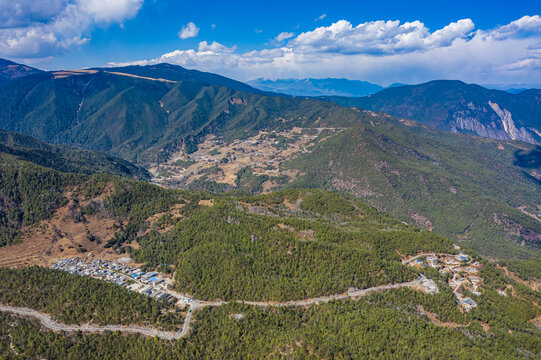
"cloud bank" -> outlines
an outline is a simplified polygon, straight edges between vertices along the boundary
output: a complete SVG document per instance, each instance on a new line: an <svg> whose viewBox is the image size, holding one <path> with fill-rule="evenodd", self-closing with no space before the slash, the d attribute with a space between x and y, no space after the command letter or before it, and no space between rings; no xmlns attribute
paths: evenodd
<svg viewBox="0 0 541 360"><path fill-rule="evenodd" d="M523 17L508 24L489 30L476 29L472 19L461 19L433 32L419 21L401 23L397 21L374 21L362 23L355 26L350 21L340 20L328 26L322 26L295 36L286 32L279 34L275 41L289 40L285 43L262 49L240 52L234 47L228 47L215 42L201 42L198 49L178 50L166 53L156 58L131 62L141 64L168 62L187 67L216 72L243 80L259 77L343 77L367 80L385 84L396 82L416 83L437 78L448 78L480 83L541 83L541 17L537 15Z"/></svg>
<svg viewBox="0 0 541 360"><path fill-rule="evenodd" d="M135 16L141 7L144 0L0 0L0 55L13 58L32 57L40 58L56 54L75 46L79 46L89 41L89 33L96 27L100 26L104 27L114 24L120 24L124 21Z"/></svg>

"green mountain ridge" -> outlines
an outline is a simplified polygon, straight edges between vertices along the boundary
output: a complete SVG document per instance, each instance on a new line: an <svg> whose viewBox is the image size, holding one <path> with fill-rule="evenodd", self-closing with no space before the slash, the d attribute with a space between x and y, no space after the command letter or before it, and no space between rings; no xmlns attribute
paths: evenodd
<svg viewBox="0 0 541 360"><path fill-rule="evenodd" d="M311 175L298 178L293 186L313 186L351 193L408 222L414 221L441 234L466 241L486 255L513 257L527 257L539 251L540 223L533 218L539 214L540 195L539 148L519 142L491 141L465 134L455 135L412 125L388 115L344 107L326 101L292 98L240 91L223 85L249 90L240 83L216 75L187 70L173 65L161 64L150 66L94 69L82 72L56 72L36 74L9 81L0 86L0 128L26 133L44 141L102 151L149 167L168 161L172 154L182 151L191 154L208 135L214 135L226 142L249 137L262 131L277 130L286 131L294 127L351 129L313 148L313 154L304 155L286 166ZM435 95L450 97L454 92L442 93L437 89L449 83L434 82L430 86ZM515 99L536 97L528 92L517 95L507 94ZM372 96L391 91L404 92L412 87L396 87ZM457 221L445 217L445 213L457 215ZM477 87L464 85L467 91L478 91ZM251 179L238 179L240 184Z"/></svg>
<svg viewBox="0 0 541 360"><path fill-rule="evenodd" d="M9 132L0 129L0 153L13 156L21 160L28 161L44 167L64 172L80 173L84 174L105 173L131 177L136 179L145 180L150 179L150 174L143 168L134 165L128 161L99 152L65 146L56 146L45 143L25 134Z"/></svg>
<svg viewBox="0 0 541 360"><path fill-rule="evenodd" d="M22 227L34 224L50 217L55 210L68 202L63 195L66 187L74 186L93 174L111 174L145 180L149 179L149 173L144 169L136 166L125 160L94 151L72 148L65 146L55 146L47 144L27 135L0 130L0 246L13 243L18 239Z"/></svg>
<svg viewBox="0 0 541 360"><path fill-rule="evenodd" d="M39 74L11 81L0 87L0 126L6 130L24 132L46 142L66 144L118 154L127 159L140 163L159 162L161 152L167 153L184 147L193 148L203 136L213 133L236 138L267 128L290 128L294 126L309 126L317 122L320 126L339 125L346 126L357 123L362 116L356 111L320 101L293 99L242 92L218 85L209 85L202 81L183 80L176 83L163 82L112 74L104 71L91 74L86 73L58 78L52 73Z"/></svg>
<svg viewBox="0 0 541 360"><path fill-rule="evenodd" d="M529 174L529 162L520 163L525 167L516 166L520 161L531 156L537 157L541 152L540 147L530 146L527 150L523 150L512 142L499 141L464 135L448 135L431 128L413 124L408 128L397 122L386 122L375 126L359 126L343 132L313 146L311 153L304 154L284 165L299 170L303 175L290 186L319 187L353 194L379 209L410 223L414 223L446 236L462 241L485 255L498 257L521 256L539 252L541 243L541 224L533 218L518 210L520 206L533 214L537 213L541 200L540 181Z"/></svg>

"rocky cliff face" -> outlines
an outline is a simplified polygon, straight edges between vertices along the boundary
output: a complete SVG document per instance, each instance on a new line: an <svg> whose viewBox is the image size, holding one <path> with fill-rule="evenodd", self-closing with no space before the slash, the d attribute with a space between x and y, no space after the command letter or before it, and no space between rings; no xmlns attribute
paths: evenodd
<svg viewBox="0 0 541 360"><path fill-rule="evenodd" d="M516 140L541 145L541 134L535 128L518 127L513 120L512 113L508 110L499 106L498 104L489 100L486 107L481 106L477 107L469 102L467 110L461 110L451 113L451 121L450 123L452 132L471 132L484 137L506 140Z"/></svg>
<svg viewBox="0 0 541 360"><path fill-rule="evenodd" d="M505 109L501 109L497 103L493 103L489 100L489 104L492 109L498 115L502 122L502 124L506 134L513 140L518 140L533 143L540 143L533 137L537 135L534 128L533 134L529 132L526 128L522 127L518 128L514 124L511 112Z"/></svg>

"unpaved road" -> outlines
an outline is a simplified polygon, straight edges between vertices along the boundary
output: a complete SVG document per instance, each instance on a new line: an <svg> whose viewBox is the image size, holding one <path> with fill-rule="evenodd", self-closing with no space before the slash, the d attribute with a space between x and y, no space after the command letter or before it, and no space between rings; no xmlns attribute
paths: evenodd
<svg viewBox="0 0 541 360"><path fill-rule="evenodd" d="M83 325L69 325L58 322L54 320L47 314L23 307L17 307L0 305L0 311L24 316L37 318L41 322L43 326L54 331L79 332L94 332L117 331L129 333L137 333L145 336L162 338L168 340L177 340L187 335L188 333L193 311L206 306L220 306L228 303L228 301L200 301L196 300L191 304L183 325L182 330L175 332L170 332L159 330L154 328L130 325L131 326L119 325L110 325L100 326L87 324ZM413 281L395 284L385 285L359 290L350 291L346 293L303 300L295 300L284 302L243 301L241 300L231 301L250 305L266 307L271 306L307 306L320 303L325 303L335 299L358 298L374 292L405 287L411 287L427 289L427 283L432 281L422 277Z"/></svg>
<svg viewBox="0 0 541 360"><path fill-rule="evenodd" d="M28 308L7 306L0 305L0 311L6 312L19 315L37 318L46 328L56 331L60 331L75 332L79 331L84 332L94 332L117 331L131 333L138 333L147 336L152 337L156 336L163 339L174 340L181 338L187 332L187 328L186 324L182 331L178 332L172 332L162 331L154 328L137 326L110 325L100 326L86 324L84 325L68 325L55 321L48 315Z"/></svg>
<svg viewBox="0 0 541 360"><path fill-rule="evenodd" d="M349 298L355 298L365 296L378 291L394 289L404 287L423 287L426 280L421 278L410 282L386 285L379 286L365 289L350 291L346 293L301 300L295 300L284 302L269 302L247 301L236 301L250 305L259 306L307 306L320 303L326 303L332 300L337 300Z"/></svg>

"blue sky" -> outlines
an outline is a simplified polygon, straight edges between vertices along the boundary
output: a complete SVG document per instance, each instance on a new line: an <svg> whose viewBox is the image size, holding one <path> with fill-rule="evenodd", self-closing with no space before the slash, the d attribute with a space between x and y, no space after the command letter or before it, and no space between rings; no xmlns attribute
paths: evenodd
<svg viewBox="0 0 541 360"><path fill-rule="evenodd" d="M534 86L541 86L541 24L539 1L294 1L240 1L96 0L0 0L0 56L46 69L77 68L128 63L145 64L166 61L187 67L216 72L242 80L260 77L343 77L367 80L385 85L396 82L414 83L439 78L452 78L485 84L509 84L522 83ZM180 37L183 27L188 29Z"/></svg>

